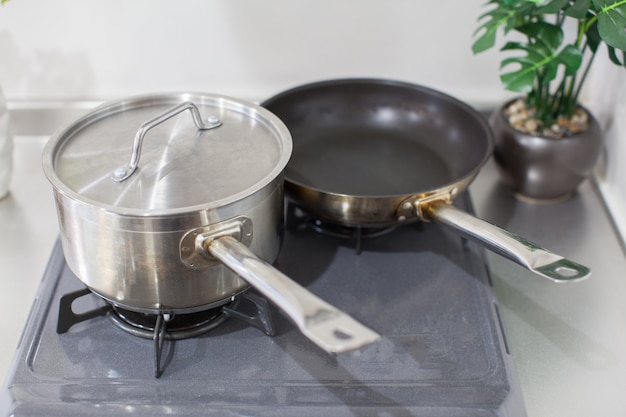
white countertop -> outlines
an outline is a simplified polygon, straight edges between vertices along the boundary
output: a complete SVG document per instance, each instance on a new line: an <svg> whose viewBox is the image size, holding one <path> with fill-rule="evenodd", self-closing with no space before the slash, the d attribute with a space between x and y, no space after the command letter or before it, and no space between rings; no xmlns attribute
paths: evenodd
<svg viewBox="0 0 626 417"><path fill-rule="evenodd" d="M48 136L16 137L15 144L13 177L9 195L0 201L0 305L4 306L5 313L0 316L0 327L3 333L3 341L0 345L0 374L3 380L8 372L23 329L58 233L58 225L52 189L43 172L41 165L41 153Z"/></svg>
<svg viewBox="0 0 626 417"><path fill-rule="evenodd" d="M488 256L490 262L506 333L530 417L555 416L579 417L586 416L626 416L626 402L622 399L626 389L626 260L623 248L596 190L590 182L584 183L574 198L559 205L531 205L517 201L500 187L493 163L488 163L470 189L477 214L490 221L532 240L553 251L590 267L594 274L588 281L570 284L556 284L537 277L504 259L492 254ZM17 136L15 142L15 165L11 194L0 202L0 301L6 310L0 319L4 340L0 347L0 376L5 379L58 232L57 221L51 187L41 169L41 152L48 136Z"/></svg>
<svg viewBox="0 0 626 417"><path fill-rule="evenodd" d="M588 416L618 417L626 415L626 402L623 397L626 389L626 260L624 249L594 185L589 180L582 184L577 195L567 202L551 205L536 205L519 202L498 183L495 165L490 162L470 188L477 215L540 244L550 250L589 267L593 275L587 280L575 283L557 284L535 276L497 255L488 254L496 292L510 348L517 370L529 417L556 416L579 417Z"/></svg>

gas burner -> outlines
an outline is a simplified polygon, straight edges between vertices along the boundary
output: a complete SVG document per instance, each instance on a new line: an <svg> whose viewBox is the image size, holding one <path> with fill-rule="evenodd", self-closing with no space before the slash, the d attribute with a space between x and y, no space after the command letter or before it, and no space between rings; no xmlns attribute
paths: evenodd
<svg viewBox="0 0 626 417"><path fill-rule="evenodd" d="M163 372L162 359L163 348L165 340L176 340L194 337L207 332L222 323L229 317L227 309L235 307L239 302L234 296L227 305L199 312L179 314L163 312L156 314L141 313L129 310L113 305L111 314L108 315L116 326L133 335L154 340L154 363L155 377L159 378Z"/></svg>
<svg viewBox="0 0 626 417"><path fill-rule="evenodd" d="M362 239L374 238L388 234L397 228L397 226L379 227L368 227L360 225L349 226L318 220L311 220L310 225L311 229L320 234L334 238L341 239L351 240L359 238Z"/></svg>
<svg viewBox="0 0 626 417"><path fill-rule="evenodd" d="M378 227L367 227L360 225L350 226L342 225L330 222L325 222L321 220L309 220L309 227L316 232L323 235L338 239L348 240L355 242L355 251L360 254L362 249L362 241L365 239L376 238L387 234L395 230L398 226Z"/></svg>
<svg viewBox="0 0 626 417"><path fill-rule="evenodd" d="M90 311L79 313L73 312L72 304L78 299L94 293L86 288L63 295L59 302L59 313L57 323L57 334L66 333L74 325L94 318L99 316L108 315L116 326L133 335L154 340L154 376L159 379L163 372L161 361L165 341L171 341L198 336L213 329L231 317L246 323L261 330L268 336L273 336L275 332L268 300L249 292L242 293L227 300L223 305L202 311L190 313L161 312L154 314L140 313L107 303Z"/></svg>
<svg viewBox="0 0 626 417"><path fill-rule="evenodd" d="M306 227L322 235L337 239L354 242L356 254L360 254L362 250L362 241L368 239L380 237L392 232L398 228L398 225L384 226L378 227L359 225L345 225L326 221L315 218L305 211L288 201L286 208L286 222L287 228L292 229L300 227Z"/></svg>
<svg viewBox="0 0 626 417"><path fill-rule="evenodd" d="M181 314L169 313L153 314L141 313L129 310L116 306L112 306L112 312L109 316L115 325L133 335L153 340L156 329L165 324L167 329L165 336L165 340L178 340L198 336L209 331L222 323L229 317L222 307L213 308L208 310L198 312ZM232 299L226 306L229 308L235 308L238 303L238 299ZM158 322L162 320L163 325Z"/></svg>

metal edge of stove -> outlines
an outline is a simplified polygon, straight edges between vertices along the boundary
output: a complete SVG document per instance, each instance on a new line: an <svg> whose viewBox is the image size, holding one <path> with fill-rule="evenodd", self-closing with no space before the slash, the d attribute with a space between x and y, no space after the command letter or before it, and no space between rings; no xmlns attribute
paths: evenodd
<svg viewBox="0 0 626 417"><path fill-rule="evenodd" d="M58 284L58 280L51 279L60 275L64 267L65 262L61 247L60 240L56 240L38 288L27 319L26 324L18 342L14 355L11 367L4 381L0 395L0 415L5 416L13 415L12 399L10 392L14 380L21 377L27 380L34 378L29 374L25 376L19 374L24 372L24 368L28 368L28 363L25 359L31 356L31 351L36 344L36 338L38 334L41 334L40 330L45 324L41 318L46 315L52 304L53 300L50 296Z"/></svg>
<svg viewBox="0 0 626 417"><path fill-rule="evenodd" d="M502 318L494 289L494 285L487 257L487 250L483 247L467 241L468 244L473 244L479 255L490 285L490 292L492 299L492 304L493 312L498 328L498 336L502 345L505 349L503 358L509 378L510 388L512 395L507 396L503 403L500 411L503 417L522 417L527 415L521 387L517 373L515 364L513 360L506 335L505 327ZM475 211L469 191L463 193L462 197L470 213L475 213Z"/></svg>

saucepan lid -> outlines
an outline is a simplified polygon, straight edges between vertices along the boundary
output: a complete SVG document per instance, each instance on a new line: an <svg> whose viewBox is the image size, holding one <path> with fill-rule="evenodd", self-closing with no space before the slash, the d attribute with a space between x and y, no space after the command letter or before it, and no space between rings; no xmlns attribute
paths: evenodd
<svg viewBox="0 0 626 417"><path fill-rule="evenodd" d="M131 215L160 214L175 214L195 209L220 207L252 194L281 175L290 157L292 149L291 137L285 125L269 111L252 103L232 98L202 93L178 93L134 97L102 105L52 136L43 151L43 167L48 178L59 191L74 199L117 213Z"/></svg>

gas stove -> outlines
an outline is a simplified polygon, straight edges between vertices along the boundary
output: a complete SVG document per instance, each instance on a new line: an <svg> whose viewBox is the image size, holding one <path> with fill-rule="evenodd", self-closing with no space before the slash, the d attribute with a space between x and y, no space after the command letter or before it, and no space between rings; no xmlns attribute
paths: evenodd
<svg viewBox="0 0 626 417"><path fill-rule="evenodd" d="M281 252L275 266L300 284L382 335L379 341L360 350L331 356L314 345L273 305L264 306L268 311L247 315L236 300L224 308L235 315L217 313L219 323L204 331L182 337L166 337L155 322L146 325L149 336L139 337L118 323L120 312L114 314L101 298L85 292L82 282L67 268L60 244L56 243L20 344L17 358L0 401L0 411L17 416L141 415L326 416L372 415L383 416L526 416L525 409L498 314L498 309L482 249L432 223L408 224L378 233L355 231L356 237L342 230L324 234L303 222L288 222ZM59 329L59 314L68 294L82 295L71 299L72 315L88 317ZM470 195L464 193L454 204L471 212ZM242 303L257 306L258 296L252 291ZM269 325L254 325L260 316ZM159 345L156 370L155 378L155 345ZM237 315L254 318L250 320L235 320Z"/></svg>

